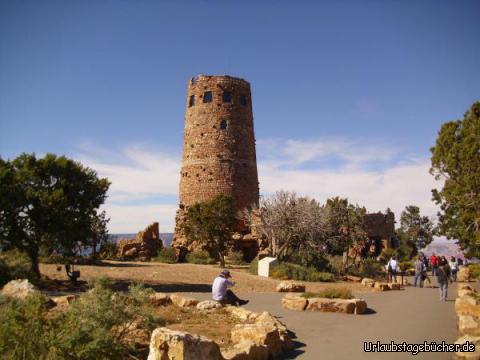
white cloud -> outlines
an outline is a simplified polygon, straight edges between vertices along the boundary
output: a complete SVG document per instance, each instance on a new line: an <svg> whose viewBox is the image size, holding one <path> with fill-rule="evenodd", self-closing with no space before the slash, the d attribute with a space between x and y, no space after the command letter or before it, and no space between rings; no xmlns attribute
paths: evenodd
<svg viewBox="0 0 480 360"><path fill-rule="evenodd" d="M267 195L281 189L296 191L299 194L315 197L322 202L329 197L336 196L348 197L350 201L366 206L369 211L384 211L388 206L395 212L397 219L405 205L417 204L423 213L430 216L435 215L437 210L431 199L431 189L439 186L428 172L430 163L428 159L406 157L405 152L399 147L388 147L378 141L370 142L345 138L326 138L307 141L296 139L281 140L277 139L259 140L257 149L260 187L261 193ZM96 148L90 144L87 149L83 148L76 157L84 163L94 169L103 177L108 177L112 183L107 201L104 207L111 219L109 228L112 233L137 232L153 221L158 221L162 232L173 232L175 212L177 205L180 166L180 154L161 152L144 145L127 146L123 150L114 152Z"/></svg>

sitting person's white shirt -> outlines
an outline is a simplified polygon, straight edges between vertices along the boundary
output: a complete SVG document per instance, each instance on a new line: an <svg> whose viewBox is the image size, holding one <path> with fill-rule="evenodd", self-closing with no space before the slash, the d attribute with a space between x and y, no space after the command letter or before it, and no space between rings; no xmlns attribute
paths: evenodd
<svg viewBox="0 0 480 360"><path fill-rule="evenodd" d="M217 276L214 280L212 287L212 299L216 301L221 301L226 299L226 295L228 288L233 287L234 283L231 281L222 276Z"/></svg>

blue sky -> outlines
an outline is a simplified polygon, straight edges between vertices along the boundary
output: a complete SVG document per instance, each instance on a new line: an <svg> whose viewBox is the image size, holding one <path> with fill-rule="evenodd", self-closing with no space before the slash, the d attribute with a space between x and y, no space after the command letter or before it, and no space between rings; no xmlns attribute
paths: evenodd
<svg viewBox="0 0 480 360"><path fill-rule="evenodd" d="M252 89L261 193L267 195L281 188L316 197L322 201L329 196L342 195L375 211L390 207L397 212L410 203L418 204L426 214L434 215L436 210L430 199L430 189L436 184L428 173L429 152L442 122L460 118L473 102L480 99L478 76L480 53L479 1L177 1L4 1L0 2L0 156L11 159L22 152L65 154L86 163L113 181L106 207L111 218L110 231L115 232L135 232L153 220L159 221L162 231L172 230L177 199L187 80L197 74L229 74L250 80Z"/></svg>

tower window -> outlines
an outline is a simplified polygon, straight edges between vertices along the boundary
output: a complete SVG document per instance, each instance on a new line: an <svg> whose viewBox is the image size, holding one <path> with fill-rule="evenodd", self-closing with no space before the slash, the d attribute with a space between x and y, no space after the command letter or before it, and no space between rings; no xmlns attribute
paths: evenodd
<svg viewBox="0 0 480 360"><path fill-rule="evenodd" d="M240 94L240 103L242 106L246 106L247 104L247 102L246 95L242 94L241 96Z"/></svg>
<svg viewBox="0 0 480 360"><path fill-rule="evenodd" d="M223 94L223 102L226 103L230 103L231 101L231 93L228 91L224 91Z"/></svg>
<svg viewBox="0 0 480 360"><path fill-rule="evenodd" d="M195 95L191 95L189 99L189 107L191 107L195 105Z"/></svg>
<svg viewBox="0 0 480 360"><path fill-rule="evenodd" d="M205 93L204 91L203 102L206 103L212 102L212 91L206 91Z"/></svg>
<svg viewBox="0 0 480 360"><path fill-rule="evenodd" d="M221 120L220 125L220 129L223 130L227 129L228 124L227 120Z"/></svg>

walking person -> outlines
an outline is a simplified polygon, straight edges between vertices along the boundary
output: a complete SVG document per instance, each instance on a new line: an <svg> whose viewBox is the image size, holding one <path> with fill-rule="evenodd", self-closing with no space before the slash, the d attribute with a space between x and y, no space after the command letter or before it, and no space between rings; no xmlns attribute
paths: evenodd
<svg viewBox="0 0 480 360"><path fill-rule="evenodd" d="M420 254L414 263L415 274L414 281L414 287L417 287L417 282L419 286L419 287L423 289L423 282L425 279L424 277L426 269L422 258Z"/></svg>
<svg viewBox="0 0 480 360"><path fill-rule="evenodd" d="M389 281L392 283L396 283L397 281L396 275L398 270L398 261L397 261L395 256L393 256L389 261L387 264L387 270L389 278Z"/></svg>
<svg viewBox="0 0 480 360"><path fill-rule="evenodd" d="M438 266L438 262L439 258L434 254L436 253L432 253L432 255L430 257L430 263L432 274L432 276L434 276L436 275L436 271Z"/></svg>
<svg viewBox="0 0 480 360"><path fill-rule="evenodd" d="M447 301L448 282L450 279L450 269L447 261L445 258L441 258L440 260L439 258L439 263L437 269L437 280L439 285L440 291L440 301Z"/></svg>

